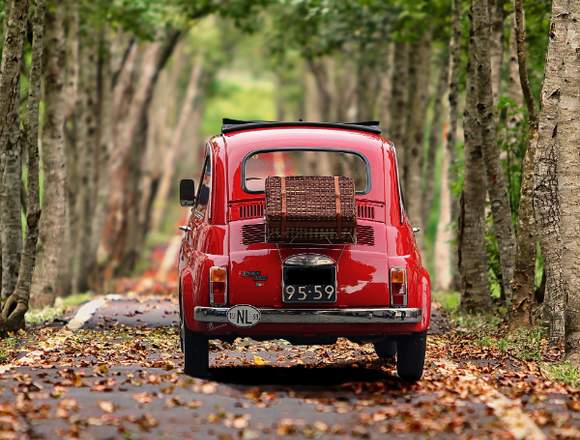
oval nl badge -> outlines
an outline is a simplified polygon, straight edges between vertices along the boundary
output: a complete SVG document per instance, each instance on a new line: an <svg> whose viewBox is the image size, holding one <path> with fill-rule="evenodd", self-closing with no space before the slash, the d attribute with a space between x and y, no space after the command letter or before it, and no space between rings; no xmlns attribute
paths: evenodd
<svg viewBox="0 0 580 440"><path fill-rule="evenodd" d="M236 326L241 327L251 327L257 324L260 320L260 311L256 308L252 306L248 305L237 305L230 308L227 312L227 318L230 323Z"/></svg>

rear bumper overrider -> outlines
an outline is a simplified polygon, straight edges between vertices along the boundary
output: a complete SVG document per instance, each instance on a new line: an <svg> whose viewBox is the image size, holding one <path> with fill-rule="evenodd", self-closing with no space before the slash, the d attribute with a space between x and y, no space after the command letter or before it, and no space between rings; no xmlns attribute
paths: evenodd
<svg viewBox="0 0 580 440"><path fill-rule="evenodd" d="M270 308L257 308L260 312L259 324L380 324L405 324L420 323L422 319L422 309L418 308L356 308L334 309L302 309ZM194 310L194 319L199 322L228 323L227 313L230 307L212 307L196 306Z"/></svg>

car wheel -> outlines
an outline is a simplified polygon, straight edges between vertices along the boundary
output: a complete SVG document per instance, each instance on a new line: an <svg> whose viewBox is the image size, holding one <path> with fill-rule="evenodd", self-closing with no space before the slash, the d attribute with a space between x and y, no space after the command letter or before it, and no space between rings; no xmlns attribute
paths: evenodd
<svg viewBox="0 0 580 440"><path fill-rule="evenodd" d="M397 341L397 372L400 378L409 382L416 382L422 377L424 365L426 348L426 342L427 336L426 332L422 332L402 337Z"/></svg>
<svg viewBox="0 0 580 440"><path fill-rule="evenodd" d="M207 336L193 332L187 328L187 325L182 325L182 337L184 364L184 373L187 375L200 378L207 378L209 375L209 341Z"/></svg>
<svg viewBox="0 0 580 440"><path fill-rule="evenodd" d="M396 341L392 340L383 340L374 343L374 348L377 355L381 360L387 360L395 356L397 349Z"/></svg>

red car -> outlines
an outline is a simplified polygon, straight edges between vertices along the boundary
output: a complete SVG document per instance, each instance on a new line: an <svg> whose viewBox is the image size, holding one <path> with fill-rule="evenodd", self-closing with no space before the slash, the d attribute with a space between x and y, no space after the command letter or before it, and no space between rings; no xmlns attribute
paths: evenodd
<svg viewBox="0 0 580 440"><path fill-rule="evenodd" d="M339 336L361 343L372 342L380 359L396 355L398 375L404 380L415 381L422 377L430 315L430 277L422 262L412 228L405 212L398 175L395 146L381 135L377 123L332 123L243 121L225 120L221 134L210 139L207 144L197 192L193 180L181 180L180 199L182 206L192 207L182 242L179 261L179 291L181 322L181 338L185 374L201 377L208 376L208 339L231 340L243 335L258 340L282 338L294 344L332 344ZM338 244L271 243L266 240L264 183L267 176L338 175L351 177L355 183L356 235L354 243Z"/></svg>

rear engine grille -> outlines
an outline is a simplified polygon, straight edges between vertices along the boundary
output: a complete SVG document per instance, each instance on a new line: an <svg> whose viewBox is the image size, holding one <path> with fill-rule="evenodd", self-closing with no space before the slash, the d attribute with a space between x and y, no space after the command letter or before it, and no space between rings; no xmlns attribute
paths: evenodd
<svg viewBox="0 0 580 440"><path fill-rule="evenodd" d="M246 245L261 243L265 243L265 224L261 223L257 224L247 225L242 226L242 243Z"/></svg>
<svg viewBox="0 0 580 440"><path fill-rule="evenodd" d="M245 245L260 243L265 243L265 224L261 223L257 224L247 225L242 226L242 243ZM374 244L374 230L371 226L361 225L357 225L356 230L357 244L373 246Z"/></svg>
<svg viewBox="0 0 580 440"><path fill-rule="evenodd" d="M357 225L356 231L357 239L357 244L361 245L365 245L374 246L374 229L370 226L361 225Z"/></svg>
<svg viewBox="0 0 580 440"><path fill-rule="evenodd" d="M242 219L258 218L264 216L264 203L259 202L257 203L245 204L238 206L239 212L239 218Z"/></svg>
<svg viewBox="0 0 580 440"><path fill-rule="evenodd" d="M357 217L362 219L373 220L375 217L375 210L373 206L363 205L358 205L357 208Z"/></svg>

